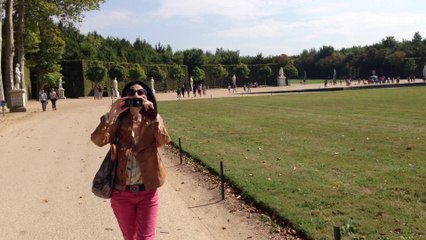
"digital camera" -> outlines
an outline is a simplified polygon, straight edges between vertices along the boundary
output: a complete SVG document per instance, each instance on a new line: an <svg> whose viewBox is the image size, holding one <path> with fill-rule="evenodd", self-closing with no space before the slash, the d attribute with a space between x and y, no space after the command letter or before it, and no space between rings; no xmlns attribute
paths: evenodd
<svg viewBox="0 0 426 240"><path fill-rule="evenodd" d="M139 107L143 106L143 99L139 98L128 98L126 99L125 100L125 105L123 106L128 107Z"/></svg>

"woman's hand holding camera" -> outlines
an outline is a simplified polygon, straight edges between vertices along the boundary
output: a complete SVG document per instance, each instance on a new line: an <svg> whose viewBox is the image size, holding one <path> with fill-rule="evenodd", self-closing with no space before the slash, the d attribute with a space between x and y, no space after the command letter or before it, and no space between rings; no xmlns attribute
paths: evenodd
<svg viewBox="0 0 426 240"><path fill-rule="evenodd" d="M119 99L114 103L112 105L108 115L108 121L109 123L113 123L121 113L125 111L130 108L135 110L130 111L133 112L139 112L143 115L154 110L154 106L152 102L148 100L146 95L142 95L142 96L133 97L129 97L127 96ZM139 100L140 99L143 101L136 101L134 100ZM131 99L134 101L129 101Z"/></svg>
<svg viewBox="0 0 426 240"><path fill-rule="evenodd" d="M146 95L144 95L142 96L143 102L143 107L146 109L144 110L154 109L153 103L152 102L148 100Z"/></svg>
<svg viewBox="0 0 426 240"><path fill-rule="evenodd" d="M127 97L124 98L121 98L119 99L114 103L112 105L108 115L108 119L107 119L109 123L113 123L117 118L120 114L126 110L127 110L127 107L124 107L125 101L124 103L124 99L127 98Z"/></svg>

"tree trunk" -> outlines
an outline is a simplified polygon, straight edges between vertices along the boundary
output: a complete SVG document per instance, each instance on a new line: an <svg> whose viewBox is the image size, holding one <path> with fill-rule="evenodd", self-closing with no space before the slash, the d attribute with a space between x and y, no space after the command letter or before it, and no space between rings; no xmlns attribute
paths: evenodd
<svg viewBox="0 0 426 240"><path fill-rule="evenodd" d="M6 97L9 107L11 106L10 95L9 91L13 89L14 82L13 79L13 61L14 53L13 22L13 0L6 0L6 7L5 28L6 26L5 34L6 38L5 47L5 55L4 53L5 61L5 65L4 69L5 71L4 75L5 77Z"/></svg>
<svg viewBox="0 0 426 240"><path fill-rule="evenodd" d="M0 69L0 100L6 100L5 92L4 89L2 73L1 66ZM0 33L2 32L2 23L0 19ZM2 46L2 35L0 34L0 46ZM3 6L3 0L0 0L0 6ZM0 64L1 62L1 49L0 47ZM2 13L2 9L0 9L0 13Z"/></svg>
<svg viewBox="0 0 426 240"><path fill-rule="evenodd" d="M19 0L18 7L18 20L17 25L18 23L17 30L17 61L20 65L21 75L21 89L27 90L28 93L28 89L26 89L26 84L24 75L25 59L24 38L24 20L25 0Z"/></svg>

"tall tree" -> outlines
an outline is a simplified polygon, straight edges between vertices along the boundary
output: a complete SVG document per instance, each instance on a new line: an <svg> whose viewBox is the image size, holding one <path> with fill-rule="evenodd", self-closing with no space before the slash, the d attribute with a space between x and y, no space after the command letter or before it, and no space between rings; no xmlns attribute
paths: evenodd
<svg viewBox="0 0 426 240"><path fill-rule="evenodd" d="M21 77L21 86L19 86L23 89L26 89L26 84L24 76L25 60L24 39L24 24L25 4L25 0L20 0L18 1L18 5L17 18L18 16L17 25L17 55L17 61L20 65Z"/></svg>
<svg viewBox="0 0 426 240"><path fill-rule="evenodd" d="M117 81L122 81L126 80L128 76L128 72L126 68L120 64L115 64L111 66L108 72L109 78L112 79L117 79Z"/></svg>
<svg viewBox="0 0 426 240"><path fill-rule="evenodd" d="M54 1L48 0L27 0L25 3L25 14L21 14L24 18L26 28L21 31L25 32L25 39L33 39L37 44L32 43L32 49L24 49L24 55L28 54L29 65L35 69L38 84L36 85L39 87L52 84L57 85L59 79L61 67L58 63L64 52L65 43L59 30L58 24L54 23L52 19L58 19L61 24L66 25L72 25L81 22L84 16L82 12L98 9L100 4L106 0L81 0L77 1L61 0ZM24 23L19 27L24 26Z"/></svg>
<svg viewBox="0 0 426 240"><path fill-rule="evenodd" d="M0 101L6 100L6 98L4 90L3 79L1 71L1 67L0 69ZM2 32L2 23L0 18L0 33ZM2 46L2 35L0 34L0 46ZM0 6L3 6L3 0L0 0ZM2 62L1 59L1 47L0 50L0 63ZM0 8L0 12L2 13L2 9L4 8Z"/></svg>
<svg viewBox="0 0 426 240"><path fill-rule="evenodd" d="M130 80L146 80L147 77L144 69L138 64L135 64L129 71L129 76Z"/></svg>
<svg viewBox="0 0 426 240"><path fill-rule="evenodd" d="M131 62L142 64L145 64L150 63L152 57L153 58L156 54L155 49L147 42L144 39L143 41L139 38L137 38L135 42L133 44L133 48L135 49L134 54L134 56L132 56Z"/></svg>
<svg viewBox="0 0 426 240"><path fill-rule="evenodd" d="M91 85L96 87L99 86L101 82L105 79L107 71L107 70L103 64L103 63L96 61L94 61L90 63L86 74L87 74L87 78L91 81L92 81L93 85Z"/></svg>
<svg viewBox="0 0 426 240"><path fill-rule="evenodd" d="M298 72L297 68L294 66L293 61L290 61L285 65L284 70L287 75L287 78L293 78L297 77L299 73Z"/></svg>
<svg viewBox="0 0 426 240"><path fill-rule="evenodd" d="M410 58L408 59L407 60L404 65L404 69L407 75L412 75L417 67L417 65L414 59Z"/></svg>
<svg viewBox="0 0 426 240"><path fill-rule="evenodd" d="M203 81L205 78L205 74L204 70L200 69L202 68L196 67L193 70L191 75L192 75L194 79L194 81Z"/></svg>
<svg viewBox="0 0 426 240"><path fill-rule="evenodd" d="M398 73L402 71L401 70L403 66L406 55L407 54L403 51L397 51L385 57L385 62L387 66L388 69L387 70L390 75L394 76Z"/></svg>
<svg viewBox="0 0 426 240"><path fill-rule="evenodd" d="M154 78L155 81L157 81L161 82L166 79L167 75L167 72L165 71L157 65L156 65L148 71L148 77L151 78L151 77Z"/></svg>
<svg viewBox="0 0 426 240"><path fill-rule="evenodd" d="M182 69L178 64L174 63L170 68L169 71L169 75L171 79L176 81L179 84L181 84L184 79L185 75Z"/></svg>
<svg viewBox="0 0 426 240"><path fill-rule="evenodd" d="M221 48L217 49L216 49L215 55L216 61L218 63L226 65L237 64L241 63L240 62L239 51L235 51L225 50Z"/></svg>
<svg viewBox="0 0 426 240"><path fill-rule="evenodd" d="M226 82L226 77L228 76L228 72L227 69L220 64L218 64L214 66L211 73L213 80L214 78L213 82L216 83L212 86L210 87L222 87L227 85Z"/></svg>
<svg viewBox="0 0 426 240"><path fill-rule="evenodd" d="M61 36L60 31L55 25L52 20L48 19L39 25L40 43L40 50L34 55L30 59L34 64L33 70L37 79L37 90L46 87L57 87L58 81L61 76L60 72L61 68L59 61L62 57L65 47L65 43Z"/></svg>
<svg viewBox="0 0 426 240"><path fill-rule="evenodd" d="M184 64L188 66L188 73L192 73L193 69L196 67L201 67L205 62L205 56L202 50L200 49L191 49L183 52L184 56Z"/></svg>
<svg viewBox="0 0 426 240"><path fill-rule="evenodd" d="M97 56L97 52L96 45L89 43L87 39L90 39L90 32L87 37L80 33L76 27L72 26L66 26L60 23L59 26L62 35L65 41L65 52L62 59L68 60L79 59L84 59L95 60ZM96 56L93 59L92 56Z"/></svg>
<svg viewBox="0 0 426 240"><path fill-rule="evenodd" d="M258 71L258 75L262 80L263 78L264 85L266 85L266 80L270 78L273 74L272 70L269 66L265 65L261 67Z"/></svg>
<svg viewBox="0 0 426 240"><path fill-rule="evenodd" d="M6 4L5 31L6 38L5 45L5 55L4 53L5 60L5 64L4 68L5 72L4 74L5 78L6 98L10 108L10 96L9 91L13 89L13 65L14 49L13 24L13 0L6 0Z"/></svg>
<svg viewBox="0 0 426 240"><path fill-rule="evenodd" d="M235 74L239 80L240 78L242 82L240 83L245 83L245 80L249 77L250 73L250 70L246 64L242 63L236 65L234 69Z"/></svg>

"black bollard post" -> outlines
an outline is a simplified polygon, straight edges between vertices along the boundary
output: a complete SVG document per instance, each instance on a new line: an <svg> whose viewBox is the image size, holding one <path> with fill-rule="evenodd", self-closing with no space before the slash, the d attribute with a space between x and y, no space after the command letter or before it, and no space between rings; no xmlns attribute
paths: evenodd
<svg viewBox="0 0 426 240"><path fill-rule="evenodd" d="M221 182L221 190L222 200L225 200L225 196L224 183L224 174L223 165L223 161L220 162L220 166Z"/></svg>
<svg viewBox="0 0 426 240"><path fill-rule="evenodd" d="M334 239L337 240L341 240L340 229L339 225L335 225L333 226L334 234Z"/></svg>
<svg viewBox="0 0 426 240"><path fill-rule="evenodd" d="M179 138L179 152L180 160L180 164L182 164L182 151L181 142L181 138Z"/></svg>

